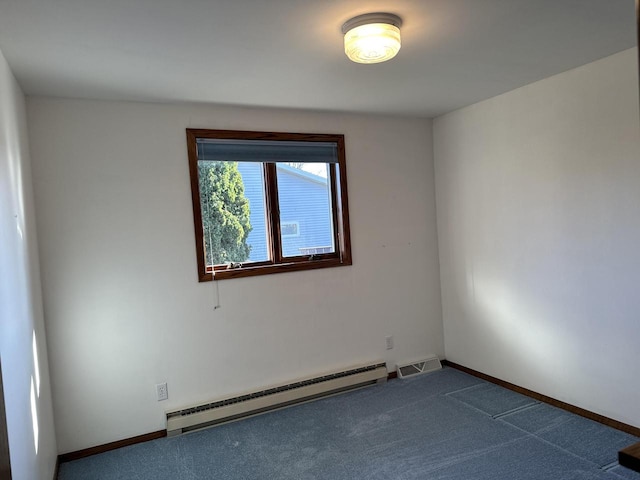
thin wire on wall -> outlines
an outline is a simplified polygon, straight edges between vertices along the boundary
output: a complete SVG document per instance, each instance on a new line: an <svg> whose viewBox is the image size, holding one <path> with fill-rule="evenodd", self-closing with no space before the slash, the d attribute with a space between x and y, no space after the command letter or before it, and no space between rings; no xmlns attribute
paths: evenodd
<svg viewBox="0 0 640 480"><path fill-rule="evenodd" d="M211 248L213 244L211 231L212 231L211 225L208 225L205 234L209 240L209 248L207 249L205 243L205 248L207 259L207 264L212 265L212 273L214 288L214 304L213 309L216 310L220 308L219 281L215 277L215 270L213 267L213 256ZM210 219L211 209L211 195L206 195L205 208L205 212L206 218Z"/></svg>

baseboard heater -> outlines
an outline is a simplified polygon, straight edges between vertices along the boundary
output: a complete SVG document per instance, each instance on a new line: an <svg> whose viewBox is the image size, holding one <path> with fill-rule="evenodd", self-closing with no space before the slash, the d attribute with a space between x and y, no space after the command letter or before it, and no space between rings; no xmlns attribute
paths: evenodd
<svg viewBox="0 0 640 480"><path fill-rule="evenodd" d="M172 436L258 414L345 391L386 381L388 373L384 362L365 366L306 379L239 396L166 412L167 435Z"/></svg>

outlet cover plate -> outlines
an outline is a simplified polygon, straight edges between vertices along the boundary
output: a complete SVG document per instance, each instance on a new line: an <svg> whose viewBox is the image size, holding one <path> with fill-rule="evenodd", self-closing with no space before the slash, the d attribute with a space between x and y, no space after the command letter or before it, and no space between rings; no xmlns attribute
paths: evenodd
<svg viewBox="0 0 640 480"><path fill-rule="evenodd" d="M167 383L165 382L166 383L157 384L156 387L157 396L157 400L160 401L168 400L168 392Z"/></svg>

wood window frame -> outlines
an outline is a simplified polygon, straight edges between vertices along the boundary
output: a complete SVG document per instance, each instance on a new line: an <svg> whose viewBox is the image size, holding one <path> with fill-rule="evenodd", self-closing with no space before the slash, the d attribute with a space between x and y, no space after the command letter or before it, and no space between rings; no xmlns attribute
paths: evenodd
<svg viewBox="0 0 640 480"><path fill-rule="evenodd" d="M344 134L318 134L227 130L195 129L187 128L186 133L194 222L198 277L200 282L297 271L352 265L347 186L347 178ZM338 163L330 164L329 181L332 208L333 236L335 251L331 253L325 253L306 256L283 256L282 251L279 213L276 163L263 162L266 212L265 224L268 239L267 246L270 256L270 260L258 262L246 262L235 268L225 265L207 266L198 173L198 152L197 143L198 139L222 139L315 142L329 142L337 144Z"/></svg>

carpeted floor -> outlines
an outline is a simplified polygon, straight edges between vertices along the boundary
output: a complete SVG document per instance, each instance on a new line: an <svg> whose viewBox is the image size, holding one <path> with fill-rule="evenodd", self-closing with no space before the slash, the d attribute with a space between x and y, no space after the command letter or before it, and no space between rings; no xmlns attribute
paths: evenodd
<svg viewBox="0 0 640 480"><path fill-rule="evenodd" d="M59 480L142 480L259 479L334 480L381 479L514 480L519 479L552 480L640 480L640 475L617 464L617 451L640 440L635 437L544 404L452 369L447 368L433 373L360 390L174 438L165 438L62 464Z"/></svg>

